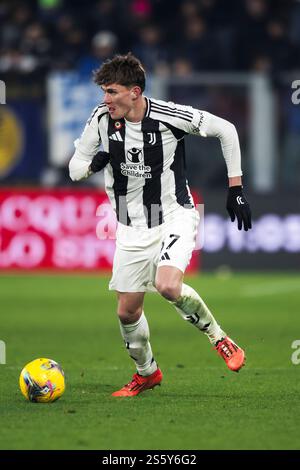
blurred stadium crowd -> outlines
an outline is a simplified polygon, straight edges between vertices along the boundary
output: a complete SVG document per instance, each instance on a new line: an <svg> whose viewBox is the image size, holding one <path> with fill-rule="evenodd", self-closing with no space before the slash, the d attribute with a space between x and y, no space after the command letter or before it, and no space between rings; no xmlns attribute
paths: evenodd
<svg viewBox="0 0 300 470"><path fill-rule="evenodd" d="M2 0L0 6L0 36L1 40L0 63L0 72L19 74L46 73L50 70L63 70L77 68L81 73L89 75L102 61L116 52L132 51L140 57L148 72L183 75L196 71L239 71L262 70L270 71L291 70L299 64L300 44L300 3L290 0L114 0L42 0L34 1Z"/></svg>
<svg viewBox="0 0 300 470"><path fill-rule="evenodd" d="M142 60L149 78L157 76L159 84L168 83L163 91L151 88L147 92L157 98L167 99L207 110L233 122L237 127L240 138L245 178L249 178L253 190L257 190L257 179L253 166L253 137L251 133L256 121L253 111L253 103L262 101L261 110L268 109L268 98L264 94L262 100L255 98L251 85L251 73L266 76L274 110L269 107L268 126L260 130L262 141L256 147L265 147L265 138L274 127L274 144L268 151L271 168L263 170L272 174L272 189L298 190L300 186L300 108L291 101L293 79L299 79L300 61L300 0L69 0L0 0L0 79L5 82L8 105L6 115L0 115L2 126L0 145L0 180L5 184L18 184L24 182L47 184L49 168L57 166L64 176L54 179L57 184L70 184L66 165L74 149L73 142L80 134L90 111L101 98L92 87L88 92L84 87L91 82L92 72L115 53L125 53L130 50ZM188 178L193 186L220 188L226 184L226 175L220 163L218 145L205 140L200 147L194 138L188 138ZM195 83L195 73L200 78L208 72L207 83ZM62 158L57 153L63 154L62 138L67 149ZM61 75L56 81L51 78L56 75ZM175 79L179 84L170 83Z"/></svg>
<svg viewBox="0 0 300 470"><path fill-rule="evenodd" d="M92 81L92 72L115 53L125 53L130 50L142 60L147 72L146 95L204 109L233 123L237 129L241 146L243 182L253 210L254 227L250 232L239 232L228 219L224 205L224 193L228 182L219 139L200 139L187 135L185 140L187 175L191 189L205 200L205 248L201 253L204 269L215 269L223 266L235 269L299 269L300 237L300 0L0 0L0 104L0 126L0 268L106 269L111 266L114 249L114 240L98 240L95 233L96 209L103 201L103 171L75 184L69 178L68 164L74 152L74 143L80 135L92 109L102 101L102 92Z"/></svg>

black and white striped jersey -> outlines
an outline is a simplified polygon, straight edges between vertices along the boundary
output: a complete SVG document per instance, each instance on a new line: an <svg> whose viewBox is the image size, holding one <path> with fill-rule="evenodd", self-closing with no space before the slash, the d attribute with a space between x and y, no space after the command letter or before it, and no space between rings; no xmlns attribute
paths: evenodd
<svg viewBox="0 0 300 470"><path fill-rule="evenodd" d="M233 125L204 111L164 101L146 98L147 106L145 116L141 122L130 122L124 118L117 120L111 119L106 104L99 105L93 112L86 125L82 135L75 144L76 151L70 164L71 177L75 180L87 176L87 166L103 144L103 150L110 153L110 161L104 169L105 188L112 205L116 212L118 221L127 225L151 228L161 224L167 216L180 206L193 208L193 200L186 180L184 138L185 134L205 135L215 135L218 131L209 132L214 118L228 124L235 130ZM229 136L227 131L227 142L225 134L221 140L224 155L230 174L230 164L235 176L241 175L240 168L235 156L231 161L233 146L235 139ZM232 148L226 149L226 145Z"/></svg>

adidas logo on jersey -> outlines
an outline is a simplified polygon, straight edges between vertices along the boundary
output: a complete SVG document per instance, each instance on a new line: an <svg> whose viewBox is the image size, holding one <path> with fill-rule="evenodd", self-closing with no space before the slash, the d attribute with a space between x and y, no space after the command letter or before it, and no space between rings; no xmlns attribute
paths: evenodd
<svg viewBox="0 0 300 470"><path fill-rule="evenodd" d="M119 131L116 132L109 136L109 139L112 140L116 141L123 142L123 139Z"/></svg>

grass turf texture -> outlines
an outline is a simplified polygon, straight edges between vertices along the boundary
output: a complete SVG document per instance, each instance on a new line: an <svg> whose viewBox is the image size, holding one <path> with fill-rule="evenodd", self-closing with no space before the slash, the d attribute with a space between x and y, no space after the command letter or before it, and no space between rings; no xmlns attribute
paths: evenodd
<svg viewBox="0 0 300 470"><path fill-rule="evenodd" d="M255 275L237 274L223 279L209 274L185 280L202 295L227 333L246 349L247 359L246 367L238 374L229 371L222 360L211 347L206 337L189 324L184 322L172 307L155 293L146 295L145 309L151 329L151 344L157 360L164 374L163 385L134 398L124 399L111 398L110 393L129 381L135 367L122 344L115 312L115 296L107 291L108 279L91 276L26 276L8 275L0 277L1 318L0 338L6 342L7 365L0 365L0 449L286 449L299 448L299 382L300 367L291 362L292 342L300 337L300 279L295 275L279 275L273 274ZM61 363L66 373L67 388L63 398L52 404L35 404L25 401L18 388L19 373L25 364L37 357L49 357Z"/></svg>

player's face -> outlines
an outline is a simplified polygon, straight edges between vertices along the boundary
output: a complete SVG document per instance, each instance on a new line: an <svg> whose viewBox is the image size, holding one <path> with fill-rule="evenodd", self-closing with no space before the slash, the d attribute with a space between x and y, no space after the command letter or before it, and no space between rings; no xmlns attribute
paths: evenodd
<svg viewBox="0 0 300 470"><path fill-rule="evenodd" d="M112 83L114 84L104 85L103 84L102 89L104 92L104 103L108 106L109 113L112 119L120 119L127 116L129 112L133 109L134 105L134 94L132 91L134 87L128 88L122 85Z"/></svg>

